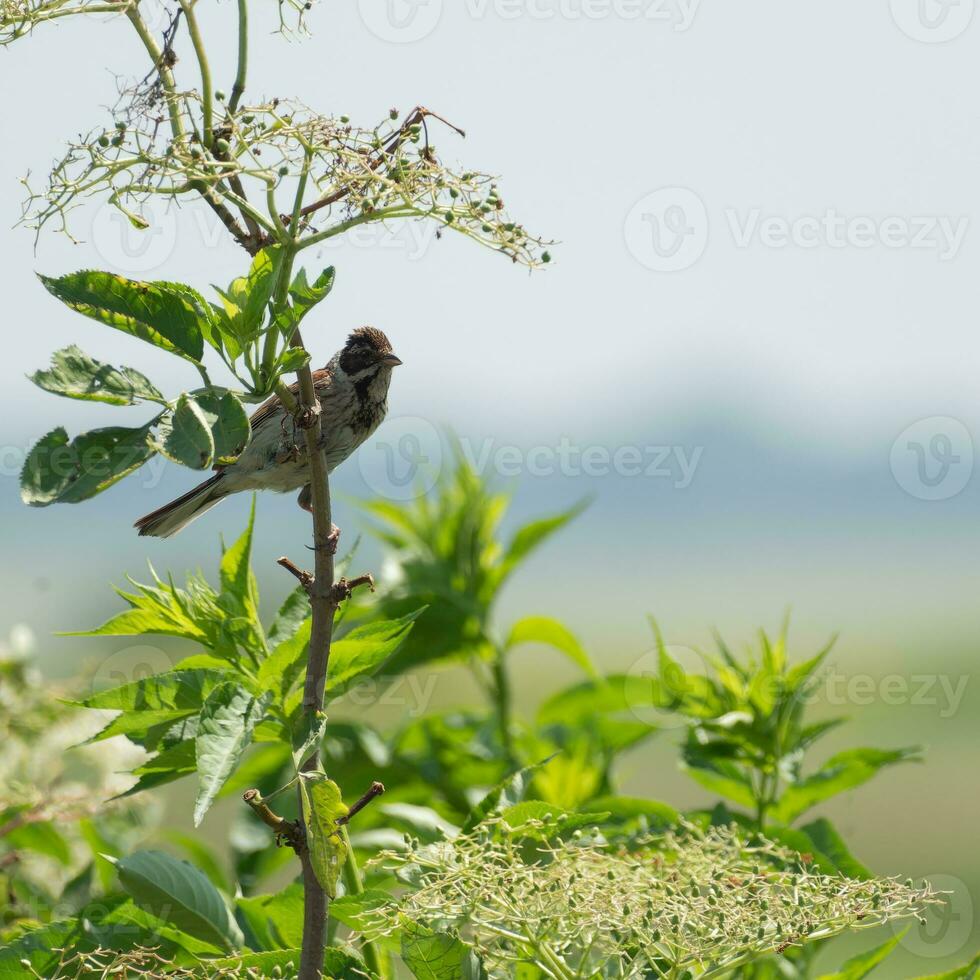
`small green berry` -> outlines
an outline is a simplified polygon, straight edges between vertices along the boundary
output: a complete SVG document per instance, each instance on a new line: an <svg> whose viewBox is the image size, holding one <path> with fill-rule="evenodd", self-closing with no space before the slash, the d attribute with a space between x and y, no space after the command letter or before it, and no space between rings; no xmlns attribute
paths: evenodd
<svg viewBox="0 0 980 980"><path fill-rule="evenodd" d="M215 144L215 148L218 152L223 153L228 153L230 149L230 145L228 141L224 139L218 139Z"/></svg>
<svg viewBox="0 0 980 980"><path fill-rule="evenodd" d="M551 262L552 258L549 252L545 251L541 257L542 262L546 264Z"/></svg>
<svg viewBox="0 0 980 980"><path fill-rule="evenodd" d="M346 115L341 115L340 118L340 122L345 125L349 123L350 121L350 117Z"/></svg>
<svg viewBox="0 0 980 980"><path fill-rule="evenodd" d="M216 90L215 94L215 98L220 102L224 102L226 98L226 93L222 90Z"/></svg>
<svg viewBox="0 0 980 980"><path fill-rule="evenodd" d="M123 121L117 121L115 124L116 129L121 132L125 131L127 127L126 123Z"/></svg>
<svg viewBox="0 0 980 980"><path fill-rule="evenodd" d="M110 146L110 139L105 135L103 135L98 138L98 145L104 148Z"/></svg>
<svg viewBox="0 0 980 980"><path fill-rule="evenodd" d="M283 177L287 176L289 172L289 168L286 166L281 166L278 170L279 176Z"/></svg>

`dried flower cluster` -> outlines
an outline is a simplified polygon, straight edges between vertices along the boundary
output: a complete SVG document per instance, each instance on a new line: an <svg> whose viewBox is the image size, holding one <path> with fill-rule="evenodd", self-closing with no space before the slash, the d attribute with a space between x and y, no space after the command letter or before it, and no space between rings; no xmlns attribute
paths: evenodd
<svg viewBox="0 0 980 980"><path fill-rule="evenodd" d="M152 949L138 947L124 952L100 948L90 951L64 951L54 974L46 973L44 977L31 967L29 959L23 962L24 976L47 980L75 980L80 977L89 980L114 980L121 977L132 978L155 978L166 977L175 980L189 980L206 976L210 978L247 978L251 980L264 980L296 977L296 967L274 965L270 967L249 965L228 960L217 963L213 961L203 968L190 969L177 966L173 960Z"/></svg>
<svg viewBox="0 0 980 980"><path fill-rule="evenodd" d="M814 873L800 857L762 839L747 844L733 829L684 827L680 831L623 845L611 845L596 831L565 842L549 840L556 827L530 820L516 833L498 818L457 839L382 855L378 860L413 886L400 901L374 911L373 929L387 935L412 922L440 931L453 931L472 944L494 976L511 976L514 963L531 961L549 977L677 977L685 970L698 977L716 976L748 960L849 929L874 926L893 919L917 915L938 897L928 887L918 890L890 879L857 880Z"/></svg>
<svg viewBox="0 0 980 980"><path fill-rule="evenodd" d="M29 192L23 220L37 230L53 219L67 232L66 215L89 196L107 197L137 225L142 223L139 206L151 196L175 197L196 191L226 210L224 218L234 234L235 211L250 219L258 238L276 239L287 225L291 234L323 240L365 222L402 218L432 218L530 267L548 259L542 243L508 218L495 181L486 174L452 170L441 163L429 138L431 113L417 109L399 126L395 110L381 125L368 129L356 127L345 117L324 117L298 103L277 100L226 112L213 122L213 138L207 142L197 124L202 112L197 92L167 93L157 85L131 92L112 129L94 131L70 144L66 154L53 168L46 189ZM302 181L304 203L293 212L280 214L275 202L279 191L293 203Z"/></svg>

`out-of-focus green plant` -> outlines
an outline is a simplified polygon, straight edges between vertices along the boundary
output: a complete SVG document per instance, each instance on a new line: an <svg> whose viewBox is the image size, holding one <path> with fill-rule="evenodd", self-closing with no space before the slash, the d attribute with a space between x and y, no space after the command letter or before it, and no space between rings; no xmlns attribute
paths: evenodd
<svg viewBox="0 0 980 980"><path fill-rule="evenodd" d="M552 802L574 806L611 791L613 762L618 754L650 736L656 728L629 715L620 679L601 677L592 660L572 631L553 617L530 615L508 626L496 622L497 603L513 575L536 550L583 512L585 503L523 525L501 541L500 527L511 501L510 495L482 479L457 450L453 466L442 475L433 492L403 506L384 500L369 500L361 506L374 521L373 531L389 550L387 566L394 570L374 608L378 616L395 617L423 602L429 610L385 671L391 674L455 663L466 665L478 681L490 712L431 714L404 729L397 745L401 751L415 758L426 779L444 787L456 808L464 812L476 786L496 783L509 770L555 755L552 765L537 773L539 791ZM529 725L516 716L512 702L513 655L525 644L545 645L565 655L586 677L575 689L580 711L543 710L537 724Z"/></svg>
<svg viewBox="0 0 980 980"><path fill-rule="evenodd" d="M82 686L81 680L54 686L43 680L23 637L6 652L0 650L0 894L5 896L0 924L0 941L7 941L54 918L67 915L113 889L112 867L98 855L120 855L150 834L160 809L148 801L118 800L106 806L103 801L123 790L126 782L117 772L144 754L118 739L101 745L77 744L93 732L93 726L63 702Z"/></svg>
<svg viewBox="0 0 980 980"><path fill-rule="evenodd" d="M704 787L745 811L744 816L762 830L771 823L788 826L812 807L871 779L886 766L922 759L916 747L891 750L854 748L836 754L811 771L807 771L806 756L815 744L847 719L837 717L813 722L805 714L820 679L820 670L833 646L833 640L808 660L792 665L787 656L788 622L774 639L761 630L757 649L738 657L719 636L717 654L702 654L702 660L710 672L703 675L689 673L675 660L655 627L660 670L648 679L652 698L665 708L687 719L687 739L683 749L683 764L689 774Z"/></svg>

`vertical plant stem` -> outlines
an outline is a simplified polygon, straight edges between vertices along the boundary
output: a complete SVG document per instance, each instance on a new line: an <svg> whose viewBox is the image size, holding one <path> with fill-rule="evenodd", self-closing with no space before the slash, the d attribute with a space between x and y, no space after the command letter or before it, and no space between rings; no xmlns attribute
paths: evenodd
<svg viewBox="0 0 980 980"><path fill-rule="evenodd" d="M237 109L245 88L248 66L248 13L247 0L238 0L238 16L239 20L237 70L235 81L233 85L229 102L229 112L234 113Z"/></svg>
<svg viewBox="0 0 980 980"><path fill-rule="evenodd" d="M496 646L494 650L493 670L494 686L494 693L500 738L507 762L512 767L517 765L517 761L513 743L512 722L512 697L509 676L506 667L505 654L501 646Z"/></svg>
<svg viewBox="0 0 980 980"><path fill-rule="evenodd" d="M308 365L297 372L299 395L298 404L288 404L288 388L282 391L283 401L302 423L306 449L310 467L315 559L313 581L309 588L312 617L311 637L308 649L307 668L302 706L305 714L315 715L322 710L325 684L337 601L334 591L334 543L332 539L331 501L326 461L320 448L321 430L320 411L311 369ZM304 891L304 921L299 980L317 980L321 977L326 934L328 899L316 876L308 849L304 847L300 853ZM295 239L287 236L281 243L282 255L274 301L274 310L279 311L286 300L297 249ZM313 753L302 765L302 771L314 771L319 765L318 753ZM298 329L290 339L293 346L304 347ZM302 823L302 805L299 818Z"/></svg>
<svg viewBox="0 0 980 980"><path fill-rule="evenodd" d="M194 9L194 3L190 0L180 0L180 5L187 23L188 29L200 69L202 90L203 140L206 147L211 148L213 141L213 92L210 68L206 50Z"/></svg>
<svg viewBox="0 0 980 980"><path fill-rule="evenodd" d="M164 60L162 51L135 6L130 6L125 13L132 24L144 46L160 79L164 92L173 135L177 140L184 135L184 129L177 100L175 79L171 69Z"/></svg>
<svg viewBox="0 0 980 980"><path fill-rule="evenodd" d="M351 844L347 827L342 825L340 833L346 850L346 859L342 869L347 892L351 894L362 894L364 890L363 881L356 859L355 853ZM374 943L365 939L362 943L362 950L366 964L371 971L383 980L387 975L387 966L382 955Z"/></svg>

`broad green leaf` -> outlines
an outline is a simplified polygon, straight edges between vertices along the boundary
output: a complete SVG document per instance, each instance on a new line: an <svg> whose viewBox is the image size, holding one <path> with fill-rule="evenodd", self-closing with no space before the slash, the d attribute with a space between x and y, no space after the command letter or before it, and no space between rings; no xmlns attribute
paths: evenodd
<svg viewBox="0 0 980 980"><path fill-rule="evenodd" d="M203 354L203 339L201 320L206 314L191 299L186 288L163 282L139 282L106 272L83 271L56 278L40 276L42 283L55 296L75 311L180 356L199 362Z"/></svg>
<svg viewBox="0 0 980 980"><path fill-rule="evenodd" d="M921 760L920 750L916 747L896 750L854 749L839 753L831 758L816 772L797 783L787 787L773 812L773 819L788 825L809 808L842 792L867 782L883 768L898 763Z"/></svg>
<svg viewBox="0 0 980 980"><path fill-rule="evenodd" d="M198 790L194 810L194 824L198 826L221 788L234 771L251 740L254 727L263 717L270 700L269 693L256 698L236 682L231 681L214 688L208 696L201 710L199 727L195 742L198 777Z"/></svg>
<svg viewBox="0 0 980 980"><path fill-rule="evenodd" d="M543 702L538 710L537 721L540 726L558 725L567 726L591 726L599 715L621 715L633 720L639 720L634 712L641 712L641 718L645 721L650 709L663 704L660 686L657 678L631 675L612 675L582 682L557 693Z"/></svg>
<svg viewBox="0 0 980 980"><path fill-rule="evenodd" d="M417 980L481 980L484 974L480 961L473 949L456 937L441 933L434 933L420 925L412 925L402 930L401 957Z"/></svg>
<svg viewBox="0 0 980 980"><path fill-rule="evenodd" d="M300 347L289 347L280 354L278 361L278 374L286 374L295 372L308 365L311 359L309 352Z"/></svg>
<svg viewBox="0 0 980 980"><path fill-rule="evenodd" d="M215 456L215 444L208 418L196 401L186 394L180 394L174 413L159 423L157 437L157 444L160 451L170 459L193 469L204 469L210 466Z"/></svg>
<svg viewBox="0 0 980 980"><path fill-rule="evenodd" d="M304 711L294 726L292 733L291 742L293 763L298 774L302 771L304 763L315 755L318 759L321 746L326 733L328 718L323 712L308 712Z"/></svg>
<svg viewBox="0 0 980 980"><path fill-rule="evenodd" d="M821 818L801 827L802 831L810 838L817 850L824 854L832 861L839 872L847 877L869 881L873 876L869 870L853 857L842 838L827 819Z"/></svg>
<svg viewBox="0 0 980 980"><path fill-rule="evenodd" d="M75 704L88 708L127 711L153 711L176 712L200 709L213 689L226 680L228 676L226 672L202 669L198 670L172 671L148 677L122 686L97 693Z"/></svg>
<svg viewBox="0 0 980 980"><path fill-rule="evenodd" d="M303 912L304 906L302 884L294 882L278 893L236 899L237 918L242 926L249 944L252 948L267 950L294 949L302 945ZM334 917L332 905L330 917Z"/></svg>
<svg viewBox="0 0 980 980"><path fill-rule="evenodd" d="M684 747L684 756L681 766L692 778L705 788L740 805L750 809L755 807L755 800L750 782L743 772L735 765L722 759L712 758L697 751L696 747L689 744Z"/></svg>
<svg viewBox="0 0 980 980"><path fill-rule="evenodd" d="M498 579L500 583L538 547L549 537L569 523L585 510L590 501L584 500L568 510L554 516L529 523L518 530L507 547L498 570Z"/></svg>
<svg viewBox="0 0 980 980"><path fill-rule="evenodd" d="M473 830L488 817L498 814L504 810L523 801L525 795L537 771L551 761L550 758L515 771L498 784L469 812L462 829L464 834Z"/></svg>
<svg viewBox="0 0 980 980"><path fill-rule="evenodd" d="M512 627L505 645L508 649L523 643L540 643L553 647L563 653L592 678L597 678L597 672L588 655L576 638L563 624L551 618L537 616L522 619Z"/></svg>
<svg viewBox="0 0 980 980"><path fill-rule="evenodd" d="M195 771L196 767L195 745L193 740L184 740L164 750L132 771L138 778L137 783L123 793L119 794L119 798L125 797L175 781Z"/></svg>
<svg viewBox="0 0 980 980"><path fill-rule="evenodd" d="M215 618L218 611L213 591L203 579L191 577L188 591L178 589L171 583L164 585L154 573L155 585L145 585L131 581L139 591L130 593L117 589L117 593L132 608L115 616L96 629L62 634L72 636L132 636L150 633L181 637L208 647L213 646L212 637L202 629L202 624L210 626L207 620Z"/></svg>
<svg viewBox="0 0 980 980"><path fill-rule="evenodd" d="M244 760L219 793L219 798L231 796L239 796L246 790L273 781L277 786L285 780L277 777L287 773L286 767L290 762L291 756L290 747L280 740L257 746L248 753ZM288 775L292 775L292 771L288 770Z"/></svg>
<svg viewBox="0 0 980 980"><path fill-rule="evenodd" d="M311 629L311 619L307 618L293 635L279 643L268 657L260 665L258 675L259 688L264 691L273 691L280 702L288 694L299 677L305 664ZM307 600L307 612L310 607Z"/></svg>
<svg viewBox="0 0 980 980"><path fill-rule="evenodd" d="M202 841L202 837L175 830L163 830L161 835L165 840L182 849L196 866L205 873L214 886L225 893L232 893L234 889L226 874L219 857L214 849Z"/></svg>
<svg viewBox="0 0 980 980"><path fill-rule="evenodd" d="M251 557L255 518L255 498L253 494L248 525L236 542L224 552L220 566L220 578L223 595L233 598L236 609L243 614L258 621L258 588L251 567Z"/></svg>
<svg viewBox="0 0 980 980"><path fill-rule="evenodd" d="M411 630L415 620L425 611L424 607L398 619L387 621L373 622L356 628L341 639L332 644L327 676L325 697L329 700L339 697L357 678L370 677L390 658L395 654Z"/></svg>
<svg viewBox="0 0 980 980"><path fill-rule="evenodd" d="M980 954L968 963L947 972L917 978L917 980L974 980L980 972Z"/></svg>
<svg viewBox="0 0 980 980"><path fill-rule="evenodd" d="M799 854L803 863L824 875L832 876L840 874L835 862L827 855L815 847L813 840L802 830L770 824L766 826L765 831L767 838Z"/></svg>
<svg viewBox="0 0 980 980"><path fill-rule="evenodd" d="M289 289L290 306L280 315L277 321L278 328L287 339L291 337L294 330L311 310L328 295L333 286L335 275L334 267L329 267L320 274L314 283L309 284L305 269L301 269L294 279Z"/></svg>
<svg viewBox="0 0 980 980"><path fill-rule="evenodd" d="M28 455L22 470L20 480L22 501L31 506L46 506L55 502L68 485L75 466L75 459L66 430L60 427L51 431L36 443Z"/></svg>
<svg viewBox="0 0 980 980"><path fill-rule="evenodd" d="M429 841L456 836L460 829L431 807L402 802L393 802L380 805L379 811L387 818L386 822L398 829L402 829L424 840Z"/></svg>
<svg viewBox="0 0 980 980"><path fill-rule="evenodd" d="M531 831L527 824L540 822L546 826L545 834L568 833L581 828L595 825L602 822L610 816L609 812L576 813L550 803L538 800L522 802L506 808L500 814L501 819L514 831ZM533 828L535 834L540 832L537 828Z"/></svg>
<svg viewBox="0 0 980 980"><path fill-rule="evenodd" d="M330 917L356 931L363 932L375 921L372 914L378 909L394 904L396 899L390 894L380 889L367 888L363 892L346 894L334 900L330 906ZM400 841L402 835L398 835Z"/></svg>
<svg viewBox="0 0 980 980"><path fill-rule="evenodd" d="M304 823L311 862L319 883L330 898L335 897L338 878L346 855L346 848L337 820L348 813L339 786L321 773L312 773L301 776L299 783Z"/></svg>
<svg viewBox="0 0 980 980"><path fill-rule="evenodd" d="M4 841L14 851L30 851L47 856L65 866L71 864L71 852L67 842L51 821L35 822L29 821L16 827L5 834Z"/></svg>
<svg viewBox="0 0 980 980"><path fill-rule="evenodd" d="M102 402L114 405L125 406L138 404L142 400L165 403L164 397L142 373L128 367L116 368L92 358L76 346L72 345L53 354L51 369L36 371L30 378L37 386L49 392L74 399Z"/></svg>
<svg viewBox="0 0 980 980"><path fill-rule="evenodd" d="M196 719L197 709L189 709L181 711L159 710L144 710L126 711L111 721L84 744L93 743L120 735L124 735L137 744L143 745L149 751L154 751L157 747L162 733L174 727Z"/></svg>
<svg viewBox="0 0 980 980"><path fill-rule="evenodd" d="M161 852L147 850L136 852L115 862L120 881L127 892L139 906L198 939L227 948L236 948L242 945L243 937L220 893L202 872L189 863Z"/></svg>
<svg viewBox="0 0 980 980"><path fill-rule="evenodd" d="M218 947L200 942L189 935L180 932L171 925L146 913L126 897L116 896L101 899L82 909L76 917L51 923L28 930L0 945L0 980L21 980L25 977L55 977L63 949L89 953L97 948L122 951L131 949L136 945L158 948L165 954L175 953L181 948L198 955L220 951ZM22 962L30 964L30 974Z"/></svg>
<svg viewBox="0 0 980 980"><path fill-rule="evenodd" d="M309 597L306 589L302 586L298 586L287 598L277 613L275 618L268 630L268 640L270 645L274 647L294 636L301 626L311 615Z"/></svg>
<svg viewBox="0 0 980 980"><path fill-rule="evenodd" d="M886 960L898 945L905 934L904 930L880 945L864 953L858 955L846 961L838 972L822 975L818 980L861 980L885 960Z"/></svg>
<svg viewBox="0 0 980 980"><path fill-rule="evenodd" d="M226 344L233 351L239 351L259 338L265 318L265 314L274 290L279 254L277 249L269 248L261 251L255 256L247 276L235 279L225 291L215 287L222 298L222 308L211 308L216 315L215 320Z"/></svg>
<svg viewBox="0 0 980 980"><path fill-rule="evenodd" d="M202 412L210 428L214 446L214 459L217 464L233 463L244 450L252 436L248 414L241 400L231 390L223 393L205 391L194 395L194 400Z"/></svg>
<svg viewBox="0 0 980 980"><path fill-rule="evenodd" d="M590 814L609 814L606 818L598 822L620 824L643 821L649 830L660 832L677 825L680 820L680 815L677 810L665 803L650 800L618 796L604 796L593 799L582 805L581 811ZM594 815L591 821L596 822Z"/></svg>
<svg viewBox="0 0 980 980"><path fill-rule="evenodd" d="M69 443L65 429L59 428L49 433L33 447L25 462L21 476L21 497L30 506L46 506L54 502L77 503L91 498L108 488L144 464L155 452L147 427L137 429L111 427L82 433Z"/></svg>

